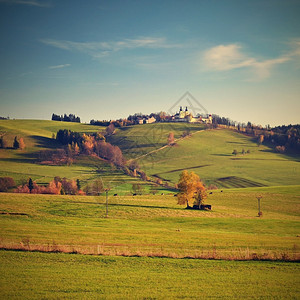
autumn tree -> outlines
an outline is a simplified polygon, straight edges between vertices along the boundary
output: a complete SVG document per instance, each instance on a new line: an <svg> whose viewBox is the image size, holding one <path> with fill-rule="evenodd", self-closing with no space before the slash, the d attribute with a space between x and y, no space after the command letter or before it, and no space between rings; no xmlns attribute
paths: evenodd
<svg viewBox="0 0 300 300"><path fill-rule="evenodd" d="M49 183L48 188L48 192L51 194L60 194L61 192L62 185L61 182L54 179L54 180Z"/></svg>
<svg viewBox="0 0 300 300"><path fill-rule="evenodd" d="M258 140L258 145L262 145L262 144L264 140L264 135L260 134L262 135L259 135Z"/></svg>
<svg viewBox="0 0 300 300"><path fill-rule="evenodd" d="M191 206L189 205L194 201L196 205L200 205L205 198L205 188L198 175L193 172L189 172L185 169L180 175L179 181L178 184L178 188L180 192L177 194L178 204L187 204L187 208Z"/></svg>
<svg viewBox="0 0 300 300"><path fill-rule="evenodd" d="M5 137L3 136L1 136L0 139L0 148L4 148L3 149L7 148L7 142Z"/></svg>
<svg viewBox="0 0 300 300"><path fill-rule="evenodd" d="M206 190L204 186L201 181L201 184L199 184L198 189L195 195L195 202L194 204L200 207L204 202L207 198L207 195Z"/></svg>
<svg viewBox="0 0 300 300"><path fill-rule="evenodd" d="M99 195L105 191L102 179L97 179L93 182L92 187L92 193L95 195Z"/></svg>
<svg viewBox="0 0 300 300"><path fill-rule="evenodd" d="M171 131L168 136L168 143L169 145L173 145L175 140L174 135L173 131L172 133Z"/></svg>
<svg viewBox="0 0 300 300"><path fill-rule="evenodd" d="M76 195L78 190L77 189L77 185L75 180L69 180L65 178L64 177L61 181L62 186L61 190L61 194L63 194Z"/></svg>
<svg viewBox="0 0 300 300"><path fill-rule="evenodd" d="M134 170L136 169L137 170L141 169L140 168L139 164L138 164L137 160L133 160L131 161L130 161L129 165L129 169L133 171Z"/></svg>
<svg viewBox="0 0 300 300"><path fill-rule="evenodd" d="M24 150L26 146L23 138L20 138L19 141L19 148L22 150Z"/></svg>
<svg viewBox="0 0 300 300"><path fill-rule="evenodd" d="M0 192L7 192L8 190L9 189L15 186L15 182L14 182L13 178L9 177L0 177Z"/></svg>
<svg viewBox="0 0 300 300"><path fill-rule="evenodd" d="M106 131L106 135L110 135L114 134L115 130L115 127L113 123L109 123L111 124L108 126L107 125Z"/></svg>
<svg viewBox="0 0 300 300"><path fill-rule="evenodd" d="M141 184L137 183L133 183L132 186L132 191L133 193L138 195L142 195L144 191L144 188Z"/></svg>

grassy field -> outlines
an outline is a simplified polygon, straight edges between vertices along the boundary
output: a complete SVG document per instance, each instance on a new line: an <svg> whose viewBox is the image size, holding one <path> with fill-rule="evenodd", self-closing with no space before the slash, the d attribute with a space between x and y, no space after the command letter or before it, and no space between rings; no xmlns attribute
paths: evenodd
<svg viewBox="0 0 300 300"><path fill-rule="evenodd" d="M276 262L247 262L211 261L180 259L154 258L137 258L90 256L79 255L0 251L0 299L7 299L158 299L177 299L181 298L194 299L212 298L239 299L297 299L299 295L299 277L300 273L299 264Z"/></svg>
<svg viewBox="0 0 300 300"><path fill-rule="evenodd" d="M152 123L154 124L149 124L130 126L121 128L116 130L116 134L110 137L109 141L113 144L119 146L122 150L127 159L135 159L149 152L160 148L168 144L168 134L173 131L175 139L181 138L184 132L188 131L192 134L196 132L204 130L206 126L199 124L189 125L186 123Z"/></svg>
<svg viewBox="0 0 300 300"><path fill-rule="evenodd" d="M152 187L137 179L127 176L122 172L117 170L104 161L93 157L82 156L70 165L55 166L41 165L36 162L37 153L41 150L48 149L54 149L62 146L51 137L60 129L68 129L83 133L91 133L105 130L105 127L94 126L69 122L48 121L40 120L0 120L0 132L5 134L8 145L12 146L14 136L23 137L27 148L24 151L11 149L0 149L0 177L13 177L17 185L24 183L30 177L39 184L48 184L56 176L65 177L69 179L79 179L83 186L87 183L101 177L105 186L117 189L117 192L126 193L131 192L132 183L141 183L144 187L145 191L149 191Z"/></svg>
<svg viewBox="0 0 300 300"><path fill-rule="evenodd" d="M174 183L178 182L179 174L185 169L193 171L199 175L207 185L214 184L221 188L238 188L267 186L290 185L299 184L300 180L300 172L299 157L293 157L276 153L271 149L266 146L258 146L252 138L230 130L207 130L196 133L189 138L179 141L176 146L166 148L141 159L138 161L148 175L159 177L167 181ZM250 153L241 155L242 149L246 151L250 149ZM235 148L239 153L236 157L232 153Z"/></svg>
<svg viewBox="0 0 300 300"><path fill-rule="evenodd" d="M152 186L144 183L145 196L129 196L132 183L141 182L137 179L127 176L107 163L92 157L83 156L70 166L45 166L34 163L35 154L42 149L52 149L58 146L52 136L57 130L66 128L82 132L92 132L104 129L93 126L63 122L20 120L0 121L0 131L12 140L15 135L23 136L27 146L26 151L0 149L0 176L12 176L18 184L30 177L40 183L47 183L56 176L78 179L85 183L101 177L111 188L108 201L108 217L106 217L106 200L104 196L67 196L0 193L0 248L9 250L0 250L0 298L26 298L30 299L51 298L126 298L150 299L161 298L287 298L294 299L299 297L300 224L300 175L299 158L275 153L266 146L258 146L251 138L229 130L203 130L204 126L194 126L190 129L184 124L152 124L122 128L111 139L111 143L120 145L127 159L138 158L142 168L149 175L175 183L183 169L195 171L207 184L216 183L221 189L211 191L206 202L212 205L212 211L187 210L178 205L174 196L159 188L156 195L149 195ZM177 139L187 130L191 130L192 136L178 141L176 146L155 151L166 144L169 132L173 131ZM262 217L257 218L257 196L261 196ZM233 149L237 149L240 154L232 156ZM30 251L59 252L65 253L43 253ZM242 149L251 153L241 155Z"/></svg>
<svg viewBox="0 0 300 300"><path fill-rule="evenodd" d="M264 259L299 259L299 240L300 224L299 214L300 186L292 186L279 193L277 188L238 190L214 191L207 201L212 207L212 211L199 211L187 210L176 204L176 198L171 195L143 196L131 196L109 197L109 217L105 219L105 197L3 194L0 195L1 245L8 248L19 248L48 250L77 251L82 253L116 255L164 256L171 257L192 257L238 259L252 259L258 257ZM262 195L261 206L263 218L257 218L257 195Z"/></svg>
<svg viewBox="0 0 300 300"><path fill-rule="evenodd" d="M221 188L237 188L288 185L294 185L300 183L300 174L299 157L284 155L276 153L270 148L263 145L258 147L256 142L252 138L230 130L205 130L203 125L192 125L176 123L155 123L125 127L116 130L116 134L108 139L111 143L120 147L127 159L137 159L143 170L154 179L159 178L174 184L178 181L179 175L184 169L195 171L207 185L214 184ZM111 169L110 165L102 161L89 158L82 158L69 166L43 166L35 163L36 153L42 149L52 149L60 146L50 137L60 129L65 128L81 132L93 132L102 131L104 127L100 127L68 122L21 120L0 120L0 131L12 140L15 135L24 137L27 147L25 151L14 150L10 149L0 150L0 176L9 176L14 178L18 184L31 177L39 183L47 183L55 176L66 177L72 179L80 179L85 183L94 179L100 174L105 182L115 185L123 185L120 189L126 193L131 189L131 184L122 183L132 181L127 175L124 182L124 175ZM175 146L165 148L156 152L151 152L159 149L167 144L168 133L173 132L176 138L180 138L185 131L189 131L193 136L178 141ZM236 157L232 153L234 148L240 153ZM251 153L241 155L242 149ZM150 187L145 184L146 190L149 191ZM150 155L142 156L150 152Z"/></svg>

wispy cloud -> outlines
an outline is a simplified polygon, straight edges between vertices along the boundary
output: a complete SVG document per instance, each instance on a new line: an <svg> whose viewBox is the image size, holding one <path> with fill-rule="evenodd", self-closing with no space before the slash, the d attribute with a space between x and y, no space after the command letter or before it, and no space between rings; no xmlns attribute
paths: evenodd
<svg viewBox="0 0 300 300"><path fill-rule="evenodd" d="M24 5L28 6L45 7L50 7L52 3L43 1L35 0L0 0L0 3L2 3L14 5Z"/></svg>
<svg viewBox="0 0 300 300"><path fill-rule="evenodd" d="M78 42L63 40L46 39L42 39L41 42L47 45L55 47L64 50L81 52L89 55L95 58L101 58L109 55L116 52L127 49L146 48L151 49L172 48L176 48L181 47L181 45L168 43L165 38L147 37L143 37L135 39L126 39L118 41L98 42Z"/></svg>
<svg viewBox="0 0 300 300"><path fill-rule="evenodd" d="M70 64L60 64L62 65L49 66L49 69L58 69L68 67L72 65Z"/></svg>
<svg viewBox="0 0 300 300"><path fill-rule="evenodd" d="M294 50L276 58L263 60L259 60L246 54L242 50L242 46L237 44L221 45L211 48L205 51L202 55L202 61L206 69L206 70L219 71L225 71L243 68L249 68L255 72L256 79L260 80L267 78L271 75L271 71L274 66L285 63L292 60L296 56L300 55L300 42L296 41L294 44Z"/></svg>

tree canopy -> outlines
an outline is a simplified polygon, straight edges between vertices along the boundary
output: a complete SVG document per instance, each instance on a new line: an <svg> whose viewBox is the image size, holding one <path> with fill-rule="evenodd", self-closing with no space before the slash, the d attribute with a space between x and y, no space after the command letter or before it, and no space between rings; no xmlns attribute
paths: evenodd
<svg viewBox="0 0 300 300"><path fill-rule="evenodd" d="M201 205L206 196L205 188L198 175L193 172L189 172L185 169L180 175L179 181L178 184L178 188L180 192L177 194L178 204L187 204L187 208L188 207L192 204Z"/></svg>

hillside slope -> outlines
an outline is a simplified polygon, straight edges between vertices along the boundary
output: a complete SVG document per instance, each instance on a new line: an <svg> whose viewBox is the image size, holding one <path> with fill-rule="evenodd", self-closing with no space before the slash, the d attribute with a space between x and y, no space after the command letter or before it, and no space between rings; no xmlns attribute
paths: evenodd
<svg viewBox="0 0 300 300"><path fill-rule="evenodd" d="M140 182L138 179L127 176L121 171L116 169L106 162L100 159L93 157L83 156L75 160L73 164L69 165L57 166L41 165L35 162L39 151L47 149L56 149L63 146L51 137L60 129L68 129L82 133L91 133L105 130L105 127L87 125L85 124L66 122L39 120L0 120L0 133L5 136L9 148L12 146L14 137L23 138L27 147L23 150L7 149L0 149L0 177L8 176L13 178L17 185L24 183L30 177L40 184L47 184L56 176L65 177L69 179L79 179L83 185L93 182L96 178L101 178L105 185L115 188L114 193L119 190L125 192L130 191L132 183ZM145 186L146 190L150 188Z"/></svg>
<svg viewBox="0 0 300 300"><path fill-rule="evenodd" d="M230 130L220 129L214 129L197 132L189 138L184 139L180 141L174 147L168 147L143 158L138 160L139 163L148 175L160 178L164 180L176 183L182 170L187 169L195 172L203 179L206 184L215 184L219 187L224 188L234 188L266 186L287 185L299 184L300 180L300 158L293 157L276 153L270 148L264 145L260 146L250 137L244 135ZM235 148L238 152L238 155L231 154ZM243 149L250 152L250 153L241 154Z"/></svg>
<svg viewBox="0 0 300 300"><path fill-rule="evenodd" d="M205 130L203 125L189 125L185 123L155 123L149 124L132 126L116 129L116 133L109 138L109 142L121 148L127 160L137 160L143 171L153 178L160 178L173 184L177 183L180 173L185 169L196 172L207 185L215 184L220 188L237 188L288 185L298 184L300 180L300 158L276 153L270 148L263 145L258 147L257 142L250 137L230 130L221 129ZM70 166L48 166L35 164L35 158L38 151L45 149L54 149L61 146L51 136L60 129L70 129L74 131L91 133L104 130L103 127L74 123L50 121L26 120L0 120L0 129L11 145L14 136L23 137L27 146L24 151L9 149L0 149L0 176L9 176L14 178L18 184L30 177L40 183L48 183L54 176L58 176L81 180L85 183L100 177L109 182L117 182L129 191L132 183L132 178L124 175L121 171L112 170L110 165L100 160L85 157L78 160ZM168 136L171 131L176 139L178 139L175 146L162 148L168 143ZM187 132L191 133L191 137L181 138ZM238 155L232 155L234 149L238 150ZM243 149L250 152L242 154Z"/></svg>

